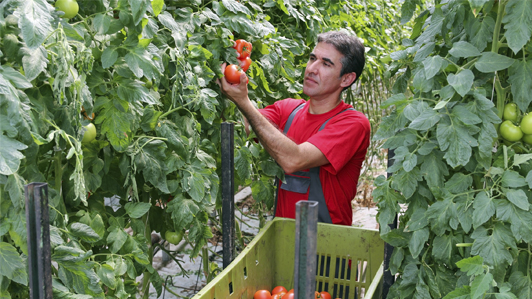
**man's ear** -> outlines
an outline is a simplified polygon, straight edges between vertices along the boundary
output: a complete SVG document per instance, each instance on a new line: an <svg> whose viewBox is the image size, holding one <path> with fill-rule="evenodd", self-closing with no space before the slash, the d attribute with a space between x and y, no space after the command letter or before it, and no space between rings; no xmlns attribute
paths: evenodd
<svg viewBox="0 0 532 299"><path fill-rule="evenodd" d="M352 73L347 73L342 76L341 82L341 86L344 87L350 86L355 80L357 77L355 72L350 72Z"/></svg>

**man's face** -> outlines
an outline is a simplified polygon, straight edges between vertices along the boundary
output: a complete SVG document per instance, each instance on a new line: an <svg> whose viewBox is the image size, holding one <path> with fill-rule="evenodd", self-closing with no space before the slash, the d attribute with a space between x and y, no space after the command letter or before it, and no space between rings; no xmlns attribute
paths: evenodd
<svg viewBox="0 0 532 299"><path fill-rule="evenodd" d="M342 54L336 50L334 46L324 42L319 42L310 55L305 72L305 76L303 86L303 92L310 97L316 100L325 99L332 95L335 95L339 91L343 90L345 84L343 80L344 76L340 77L342 66L341 62Z"/></svg>

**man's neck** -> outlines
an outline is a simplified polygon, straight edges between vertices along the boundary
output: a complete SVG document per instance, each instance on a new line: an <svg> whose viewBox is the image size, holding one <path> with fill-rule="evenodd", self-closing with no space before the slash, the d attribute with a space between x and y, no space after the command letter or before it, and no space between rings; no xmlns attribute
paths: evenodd
<svg viewBox="0 0 532 299"><path fill-rule="evenodd" d="M309 112L312 114L323 114L328 112L332 110L338 106L341 102L341 99L333 100L318 100L311 98L310 97L309 104Z"/></svg>

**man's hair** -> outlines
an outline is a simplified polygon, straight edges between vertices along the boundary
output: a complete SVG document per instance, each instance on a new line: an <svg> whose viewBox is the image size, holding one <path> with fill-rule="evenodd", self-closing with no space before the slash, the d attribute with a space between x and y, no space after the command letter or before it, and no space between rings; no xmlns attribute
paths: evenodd
<svg viewBox="0 0 532 299"><path fill-rule="evenodd" d="M356 72L356 78L354 82L359 79L365 64L365 48L359 38L344 31L329 31L318 35L318 43L323 42L333 45L343 56L341 60L342 66L340 76L352 72Z"/></svg>

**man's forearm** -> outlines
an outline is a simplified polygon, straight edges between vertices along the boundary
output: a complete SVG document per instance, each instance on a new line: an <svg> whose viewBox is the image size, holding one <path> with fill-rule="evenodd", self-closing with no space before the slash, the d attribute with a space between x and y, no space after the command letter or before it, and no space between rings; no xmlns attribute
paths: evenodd
<svg viewBox="0 0 532 299"><path fill-rule="evenodd" d="M285 171L290 171L295 168L297 168L297 158L299 150L299 146L280 131L254 107L251 102L247 102L238 107L253 129L259 140L267 151Z"/></svg>

